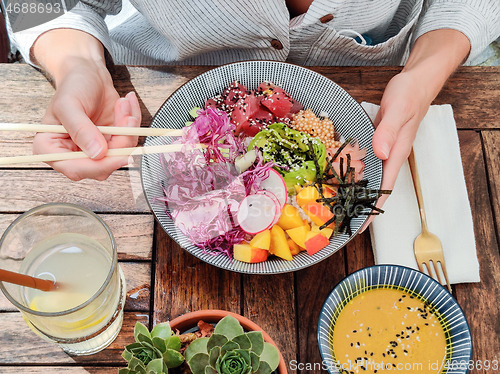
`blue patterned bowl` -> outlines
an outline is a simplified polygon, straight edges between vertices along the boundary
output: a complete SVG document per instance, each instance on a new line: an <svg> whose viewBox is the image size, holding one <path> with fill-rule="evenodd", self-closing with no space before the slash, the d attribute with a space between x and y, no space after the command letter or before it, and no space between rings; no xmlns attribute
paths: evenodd
<svg viewBox="0 0 500 374"><path fill-rule="evenodd" d="M208 71L190 80L171 95L154 116L151 127L158 128L182 128L191 118L188 113L194 106L203 107L206 99L219 94L233 81L237 80L253 90L263 81L270 81L286 90L293 98L302 103L305 108L311 108L317 115L322 111L327 112L337 131L346 138L351 137L356 138L361 146L367 149L367 155L363 160L365 164L364 177L369 180L368 187L372 189L380 189L382 174L382 162L374 155L371 142L374 130L371 120L361 106L344 90L330 79L309 69L288 63L272 61L246 61L221 66ZM353 236L342 234L331 239L330 245L311 256L304 252L297 254L291 262L275 257L260 263L250 264L232 260L224 256L215 256L192 244L188 238L177 228L172 220L165 212L165 205L154 200L163 196L162 185L166 182L158 154L143 155L141 168L143 187L150 206L162 228L185 250L206 262L224 269L251 274L270 274L294 271L315 264L336 252L355 236L368 216L360 216L352 219L351 224ZM148 137L145 142L146 146L166 144L172 140L168 137Z"/></svg>
<svg viewBox="0 0 500 374"><path fill-rule="evenodd" d="M362 269L350 275L340 282L332 291L326 300L321 311L318 326L318 340L323 366L329 373L334 374L341 372L335 364L336 360L332 354L333 334L333 328L343 307L356 296L365 291L378 288L391 288L404 291L427 302L434 308L441 323L445 328L446 346L446 361L443 369L440 374L463 374L468 373L468 365L472 355L472 342L468 324L462 310L451 294L437 282L428 276L416 270L401 266L393 265L378 265ZM379 370L380 373L386 370Z"/></svg>

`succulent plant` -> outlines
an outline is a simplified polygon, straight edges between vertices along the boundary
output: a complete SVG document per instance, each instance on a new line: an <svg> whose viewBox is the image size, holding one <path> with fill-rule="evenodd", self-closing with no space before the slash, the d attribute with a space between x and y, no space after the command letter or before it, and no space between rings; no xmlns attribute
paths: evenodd
<svg viewBox="0 0 500 374"><path fill-rule="evenodd" d="M119 374L161 374L168 373L168 369L177 367L184 362L184 357L179 351L181 347L181 342L179 337L173 334L168 322L156 325L150 333L147 327L140 323L136 323L134 330L135 343L126 346L122 356L128 363L128 367L119 370Z"/></svg>
<svg viewBox="0 0 500 374"><path fill-rule="evenodd" d="M185 358L193 374L248 374L252 373L265 374L271 374L278 366L280 357L277 348L269 343L265 342L261 332L253 331L245 333L238 320L231 316L226 316L217 324L213 333L210 338L198 338L189 345L184 353Z"/></svg>

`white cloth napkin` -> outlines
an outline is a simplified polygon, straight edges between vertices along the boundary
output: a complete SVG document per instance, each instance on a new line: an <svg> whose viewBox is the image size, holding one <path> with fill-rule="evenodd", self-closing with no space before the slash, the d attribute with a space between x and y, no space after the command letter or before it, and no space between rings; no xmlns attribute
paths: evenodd
<svg viewBox="0 0 500 374"><path fill-rule="evenodd" d="M480 282L479 264L477 259L472 217L464 177L455 122L451 105L432 105L420 125L413 147L421 184L429 231L438 236L442 242L447 271L450 283ZM418 206L408 162L406 162L399 173L394 189L384 205L385 213L375 217L370 227L373 248L376 264L396 264L418 269L413 250L413 243L421 228ZM363 102L362 106L373 121L380 106Z"/></svg>

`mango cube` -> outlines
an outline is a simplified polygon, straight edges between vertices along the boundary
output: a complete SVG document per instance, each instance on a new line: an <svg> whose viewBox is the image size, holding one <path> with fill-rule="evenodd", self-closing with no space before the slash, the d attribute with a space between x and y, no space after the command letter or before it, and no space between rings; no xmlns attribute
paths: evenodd
<svg viewBox="0 0 500 374"><path fill-rule="evenodd" d="M302 251L303 249L299 246L290 238L287 239L288 246L289 244L290 251L292 255L296 255Z"/></svg>
<svg viewBox="0 0 500 374"><path fill-rule="evenodd" d="M234 254L234 259L240 261L248 263L256 263L266 261L269 253L266 249L254 248L248 243L244 243L242 244L236 244L233 246Z"/></svg>
<svg viewBox="0 0 500 374"><path fill-rule="evenodd" d="M266 249L264 250L269 250L270 246L271 238L271 230L267 229L255 235L250 242L250 245L255 248Z"/></svg>
<svg viewBox="0 0 500 374"><path fill-rule="evenodd" d="M316 232L311 231L306 234L305 245L306 250L310 256L316 253L320 250L325 247L329 244L329 240L325 236L320 233L316 233Z"/></svg>
<svg viewBox="0 0 500 374"><path fill-rule="evenodd" d="M286 232L289 236L296 244L305 249L305 242L307 233L311 231L305 226L303 225L301 226L287 230Z"/></svg>
<svg viewBox="0 0 500 374"><path fill-rule="evenodd" d="M303 223L299 213L298 209L291 205L285 204L282 210L281 215L277 223L283 230L291 229L302 225Z"/></svg>
<svg viewBox="0 0 500 374"><path fill-rule="evenodd" d="M274 225L271 229L271 241L269 253L270 253L286 260L292 261L293 259L290 249L288 245L286 236L284 231L279 225Z"/></svg>

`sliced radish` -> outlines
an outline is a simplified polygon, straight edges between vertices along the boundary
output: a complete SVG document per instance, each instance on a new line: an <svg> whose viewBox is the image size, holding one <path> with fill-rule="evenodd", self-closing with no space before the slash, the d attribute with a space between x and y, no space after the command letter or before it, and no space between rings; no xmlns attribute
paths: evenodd
<svg viewBox="0 0 500 374"><path fill-rule="evenodd" d="M278 215L278 207L273 199L269 195L261 194L253 194L255 195L250 195L244 198L240 204L236 217L237 221L241 228L241 229L250 234L256 234L269 228L273 225L276 215Z"/></svg>
<svg viewBox="0 0 500 374"><path fill-rule="evenodd" d="M252 149L243 155L236 158L234 162L237 172L241 174L242 173L252 166L255 161L257 157L257 155L255 149Z"/></svg>
<svg viewBox="0 0 500 374"><path fill-rule="evenodd" d="M272 198L275 204L277 209L277 213L275 217L272 225L276 224L278 221L281 215L282 206L281 206L280 202L274 193L265 190L261 190L256 192L257 195L262 194L268 196Z"/></svg>
<svg viewBox="0 0 500 374"><path fill-rule="evenodd" d="M260 186L260 190L272 192L278 200L280 204L280 208L283 208L286 203L287 199L287 191L286 184L282 176L274 169L270 169L269 177L262 181Z"/></svg>

